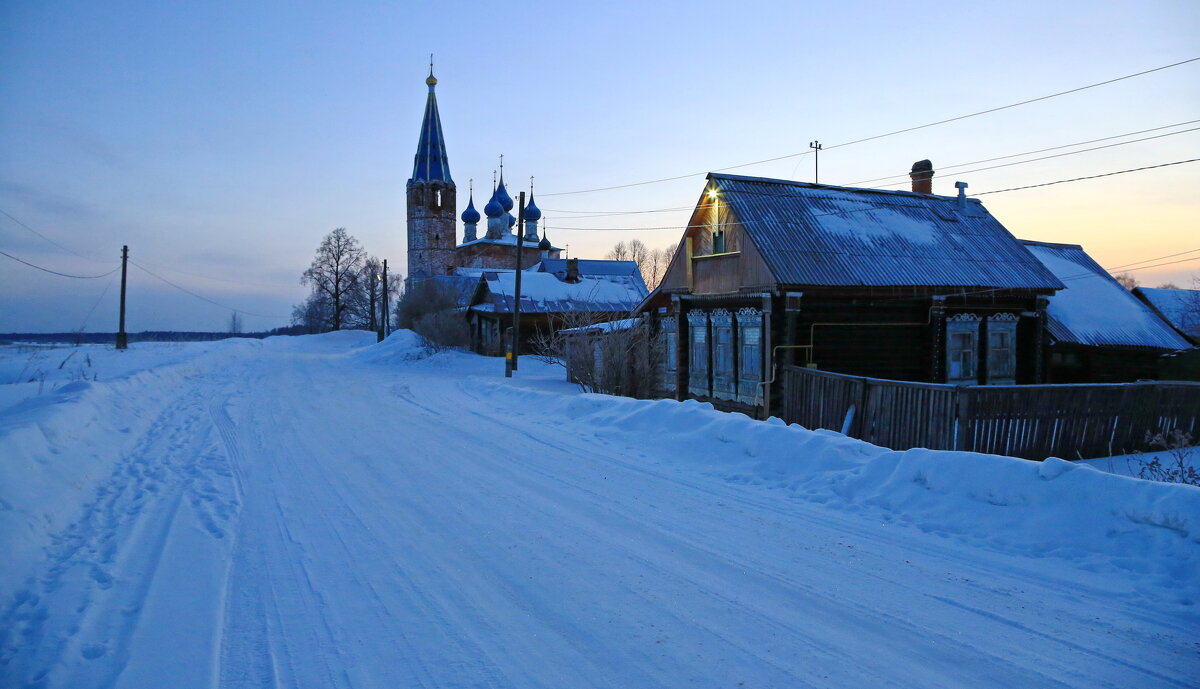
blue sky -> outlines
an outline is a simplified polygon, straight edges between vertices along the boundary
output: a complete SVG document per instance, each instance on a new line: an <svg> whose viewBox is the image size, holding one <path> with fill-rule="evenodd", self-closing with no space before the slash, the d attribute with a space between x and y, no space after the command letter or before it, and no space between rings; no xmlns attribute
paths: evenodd
<svg viewBox="0 0 1200 689"><path fill-rule="evenodd" d="M687 211L573 219L568 211L619 211L690 207L700 194L703 176L593 194L550 194L699 172L804 151L814 138L827 146L1036 97L1199 56L1200 3L1180 2L779 3L299 3L11 2L0 5L0 208L18 221L0 214L0 250L64 273L97 274L114 267L122 243L143 266L211 300L260 315L245 318L248 328L281 326L306 291L297 281L324 233L344 226L374 253L404 267L404 195L424 102L428 54L435 53L439 101L453 175L464 207L468 178L486 193L500 153L513 188L534 177L553 241L581 257L599 257L618 240L637 237L655 247L676 242L676 229L615 232L564 228L679 227ZM1200 119L1200 61L1080 93L822 153L820 181L842 185L905 172L914 160L932 158L935 168ZM1113 266L1200 248L1200 163L982 198L1017 237L1081 243L1102 265ZM113 330L116 286L50 276L0 257L0 331ZM957 178L979 192L1200 157L1200 131L996 170L935 177L935 192L951 194ZM176 290L135 269L131 271L129 329L221 329L230 312ZM812 157L806 156L734 170L742 174L812 180ZM1200 269L1198 260L1137 272L1147 285L1169 280L1186 285ZM20 221L75 253L70 253L18 225ZM1200 123L1144 134L1172 134Z"/></svg>

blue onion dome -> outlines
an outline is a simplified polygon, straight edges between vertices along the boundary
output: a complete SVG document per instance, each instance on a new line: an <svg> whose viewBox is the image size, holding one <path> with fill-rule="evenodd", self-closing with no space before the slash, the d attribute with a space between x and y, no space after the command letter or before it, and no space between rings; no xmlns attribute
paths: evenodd
<svg viewBox="0 0 1200 689"><path fill-rule="evenodd" d="M505 212L501 204L497 199L496 193L494 191L491 198L485 206L484 211L485 215L489 218L498 218Z"/></svg>
<svg viewBox="0 0 1200 689"><path fill-rule="evenodd" d="M511 228L517 223L517 218L510 213L507 214L508 222L508 227Z"/></svg>
<svg viewBox="0 0 1200 689"><path fill-rule="evenodd" d="M539 243L538 248L543 251L548 251L553 248L547 237L546 237L544 232L542 238Z"/></svg>
<svg viewBox="0 0 1200 689"><path fill-rule="evenodd" d="M469 199L469 205L464 211L461 216L462 221L466 223L478 223L481 218L480 214L473 205L473 193Z"/></svg>
<svg viewBox="0 0 1200 689"><path fill-rule="evenodd" d="M504 211L511 211L514 206L513 200L507 191L504 185L503 179L501 179L499 185L496 190L496 198L502 207Z"/></svg>
<svg viewBox="0 0 1200 689"><path fill-rule="evenodd" d="M533 195L531 191L530 199L525 209L524 216L525 220L535 221L540 220L542 214L539 208L535 204Z"/></svg>

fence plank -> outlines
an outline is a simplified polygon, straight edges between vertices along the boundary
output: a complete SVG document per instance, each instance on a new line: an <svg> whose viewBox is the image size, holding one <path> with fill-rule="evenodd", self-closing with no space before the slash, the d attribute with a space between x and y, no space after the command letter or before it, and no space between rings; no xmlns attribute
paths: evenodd
<svg viewBox="0 0 1200 689"><path fill-rule="evenodd" d="M848 410L855 409L849 435L896 450L917 447L970 450L1037 459L1053 455L1070 459L1095 457L1147 449L1145 435L1177 429L1200 438L1200 384L1182 382L1113 384L1002 386L958 386L875 379L785 365L781 376L784 420L811 428L842 430Z"/></svg>

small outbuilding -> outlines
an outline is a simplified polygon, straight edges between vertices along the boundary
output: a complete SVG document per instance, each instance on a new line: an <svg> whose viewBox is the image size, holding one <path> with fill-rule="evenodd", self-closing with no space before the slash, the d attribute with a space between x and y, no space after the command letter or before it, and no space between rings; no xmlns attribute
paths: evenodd
<svg viewBox="0 0 1200 689"><path fill-rule="evenodd" d="M1024 244L1043 265L1062 281L1065 287L1049 299L1047 330L1047 383L1117 383L1159 378L1159 358L1164 354L1188 348L1192 345L1154 311L1119 283L1078 245L1041 242L1025 240Z"/></svg>
<svg viewBox="0 0 1200 689"><path fill-rule="evenodd" d="M1194 345L1200 345L1200 290L1192 289L1135 287L1131 292L1159 316Z"/></svg>

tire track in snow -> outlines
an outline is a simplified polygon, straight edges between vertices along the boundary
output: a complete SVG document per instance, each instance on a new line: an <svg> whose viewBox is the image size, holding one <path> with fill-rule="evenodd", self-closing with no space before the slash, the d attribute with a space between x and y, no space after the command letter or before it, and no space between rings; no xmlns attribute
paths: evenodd
<svg viewBox="0 0 1200 689"><path fill-rule="evenodd" d="M229 504L221 500L217 483L222 474L204 425L206 420L196 389L184 386L188 393L166 404L109 476L97 486L93 499L82 507L79 518L54 537L43 568L0 614L0 628L6 630L0 643L0 685L28 687L112 687L129 660L129 646L156 575L169 533L175 528L180 506L187 499L202 528L214 538L223 537L223 523L231 517Z"/></svg>

